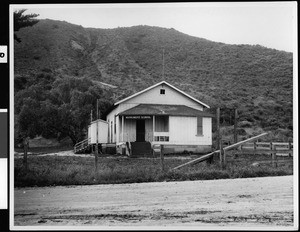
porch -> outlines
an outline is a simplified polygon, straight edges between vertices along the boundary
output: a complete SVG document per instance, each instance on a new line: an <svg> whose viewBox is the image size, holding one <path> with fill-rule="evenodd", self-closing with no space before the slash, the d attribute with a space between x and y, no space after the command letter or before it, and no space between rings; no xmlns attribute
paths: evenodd
<svg viewBox="0 0 300 232"><path fill-rule="evenodd" d="M187 144L201 145L201 141L206 142L207 135L206 137L203 132L205 128L209 132L206 134L210 134L211 122L211 114L183 105L169 105L147 104L141 104L128 110L126 110L116 115L117 125L116 134L116 139L117 143L128 142L150 142L153 144L169 144L171 143L179 145L189 145Z"/></svg>
<svg viewBox="0 0 300 232"><path fill-rule="evenodd" d="M157 141L164 142L169 142L169 116L142 115L134 116L129 116L121 115L119 121L120 119L120 125L119 142L159 142Z"/></svg>

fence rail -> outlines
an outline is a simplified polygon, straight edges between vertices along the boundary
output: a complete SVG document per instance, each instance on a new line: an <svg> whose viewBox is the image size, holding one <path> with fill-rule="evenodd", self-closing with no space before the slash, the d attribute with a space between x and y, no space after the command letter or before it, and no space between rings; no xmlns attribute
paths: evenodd
<svg viewBox="0 0 300 232"><path fill-rule="evenodd" d="M293 143L281 142L249 142L242 145L241 145L239 149L241 153L268 153L285 154L289 154L289 156L292 156L293 154Z"/></svg>
<svg viewBox="0 0 300 232"><path fill-rule="evenodd" d="M293 155L293 143L289 142L248 142L250 143L245 143L240 146L238 150L238 153L247 154L270 154L271 156L271 160L267 161L257 161L257 163L262 164L272 163L272 167L277 167L278 163L288 163L293 162L293 158L291 159L278 159L279 156L287 156L292 157Z"/></svg>

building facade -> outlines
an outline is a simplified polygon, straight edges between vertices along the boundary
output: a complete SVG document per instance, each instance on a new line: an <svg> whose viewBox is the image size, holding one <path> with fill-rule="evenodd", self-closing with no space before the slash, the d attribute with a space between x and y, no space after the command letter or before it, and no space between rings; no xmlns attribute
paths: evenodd
<svg viewBox="0 0 300 232"><path fill-rule="evenodd" d="M212 142L212 115L203 110L210 107L206 104L194 98L165 81L163 81L115 103L114 108L107 116L108 130L108 143L116 143L117 146L126 143L141 142L148 142L152 145L163 145L170 152L180 152L184 151L197 152L207 152L211 150Z"/></svg>

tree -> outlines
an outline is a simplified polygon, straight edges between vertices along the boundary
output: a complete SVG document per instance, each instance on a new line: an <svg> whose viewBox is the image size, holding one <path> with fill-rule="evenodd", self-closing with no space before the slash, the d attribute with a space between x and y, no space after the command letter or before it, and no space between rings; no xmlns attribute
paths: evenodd
<svg viewBox="0 0 300 232"><path fill-rule="evenodd" d="M53 84L53 87L50 91L49 98L43 102L41 109L45 114L44 118L42 115L43 123L43 128L48 128L46 129L55 133L59 133L68 136L72 141L74 145L85 137L87 127L89 123L90 115L91 110L95 108L97 99L103 99L100 102L100 110L105 111L111 106L109 99L112 95L107 91L103 90L101 87L97 86L90 80L86 78L81 78L66 76L57 79Z"/></svg>
<svg viewBox="0 0 300 232"><path fill-rule="evenodd" d="M32 26L39 22L39 20L35 19L40 14L30 14L26 15L23 13L27 10L25 9L20 9L22 10L15 11L14 14L14 32L19 31L19 29L23 28L24 27ZM17 42L21 42L21 39L16 36L18 35L14 34L14 38Z"/></svg>
<svg viewBox="0 0 300 232"><path fill-rule="evenodd" d="M33 78L28 78L26 83L19 84L19 90L15 95L15 111L18 116L16 117L18 126L15 129L19 130L15 138L24 138L29 137L33 138L38 135L48 138L60 138L69 137L74 144L85 138L87 127L89 123L91 109L95 110L97 99L101 99L99 106L101 112L105 112L111 105L110 100L112 94L87 78L81 78L69 76L64 76L54 77L53 74L46 73L36 74Z"/></svg>

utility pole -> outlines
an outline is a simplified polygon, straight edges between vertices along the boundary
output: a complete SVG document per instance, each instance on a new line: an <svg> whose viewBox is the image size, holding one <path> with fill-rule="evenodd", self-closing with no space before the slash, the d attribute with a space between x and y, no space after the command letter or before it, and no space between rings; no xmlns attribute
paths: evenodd
<svg viewBox="0 0 300 232"><path fill-rule="evenodd" d="M91 123L93 120L93 111L92 109L90 115L91 119Z"/></svg>
<svg viewBox="0 0 300 232"><path fill-rule="evenodd" d="M99 116L98 107L98 100L97 98L96 109L96 118L97 116L96 121L96 141L95 156L95 177L97 176L98 170L98 120Z"/></svg>
<svg viewBox="0 0 300 232"><path fill-rule="evenodd" d="M221 148L220 147L220 108L218 107L216 112L217 128L216 127L217 131L217 149Z"/></svg>
<svg viewBox="0 0 300 232"><path fill-rule="evenodd" d="M164 48L163 51L163 58L162 56L163 62L163 66L162 73L163 81L164 79Z"/></svg>
<svg viewBox="0 0 300 232"><path fill-rule="evenodd" d="M234 143L237 143L238 142L237 133L237 124L238 112L236 108L234 110Z"/></svg>

